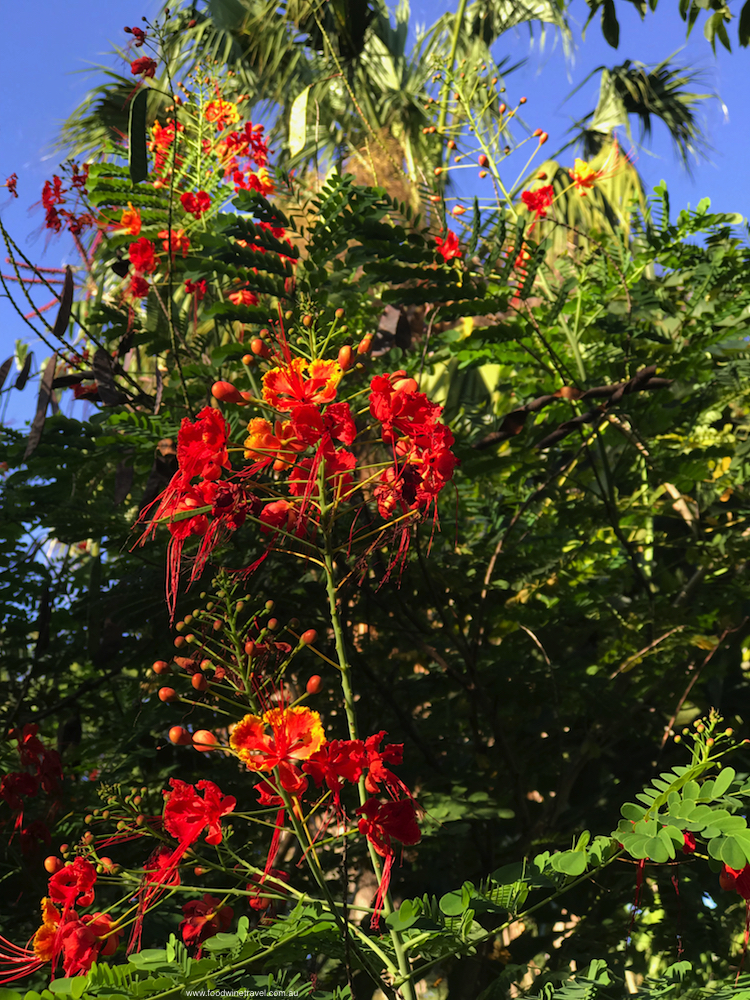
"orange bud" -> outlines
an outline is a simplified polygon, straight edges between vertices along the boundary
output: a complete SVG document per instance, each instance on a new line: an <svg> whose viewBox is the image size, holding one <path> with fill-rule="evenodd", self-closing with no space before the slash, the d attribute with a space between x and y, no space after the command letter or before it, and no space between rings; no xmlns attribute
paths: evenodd
<svg viewBox="0 0 750 1000"><path fill-rule="evenodd" d="M44 868L49 874L53 875L59 871L63 866L63 862L56 856L48 856L44 861Z"/></svg>
<svg viewBox="0 0 750 1000"><path fill-rule="evenodd" d="M177 700L178 696L175 690L169 687L164 687L158 690L158 696L161 701L167 703Z"/></svg>
<svg viewBox="0 0 750 1000"><path fill-rule="evenodd" d="M546 172L542 171L540 171L537 175L537 179L542 180L546 180L548 176Z"/></svg>
<svg viewBox="0 0 750 1000"><path fill-rule="evenodd" d="M429 196L429 200L434 203L439 201L441 200L441 196L437 194L432 194L434 195Z"/></svg>
<svg viewBox="0 0 750 1000"><path fill-rule="evenodd" d="M478 175L480 179L481 179L485 178L488 174L489 173L485 170L481 170Z"/></svg>
<svg viewBox="0 0 750 1000"><path fill-rule="evenodd" d="M452 210L452 214L455 216L460 216L466 213L466 208L460 205L456 205Z"/></svg>
<svg viewBox="0 0 750 1000"><path fill-rule="evenodd" d="M498 81L498 77L496 76L495 76L490 80L491 85L495 85Z"/></svg>
<svg viewBox="0 0 750 1000"><path fill-rule="evenodd" d="M226 403L233 403L244 406L245 402L239 390L234 387L231 383L224 381L218 381L213 384L211 393L218 401Z"/></svg>
<svg viewBox="0 0 750 1000"><path fill-rule="evenodd" d="M488 157L484 154L480 154L478 158L478 163L480 167L487 167L489 163Z"/></svg>
<svg viewBox="0 0 750 1000"><path fill-rule="evenodd" d="M527 102L527 98L525 97L521 97L519 100L519 104L522 105L526 103Z"/></svg>
<svg viewBox="0 0 750 1000"><path fill-rule="evenodd" d="M313 317L309 314L307 314L302 317L302 325L306 328L311 328L313 321Z"/></svg>
<svg viewBox="0 0 750 1000"><path fill-rule="evenodd" d="M438 167L434 168L434 174L435 176L439 176L443 173L443 168L441 167Z"/></svg>
<svg viewBox="0 0 750 1000"><path fill-rule="evenodd" d="M317 638L317 634L316 630L311 628L302 633L300 637L300 642L306 645L310 645L315 642Z"/></svg>
<svg viewBox="0 0 750 1000"><path fill-rule="evenodd" d="M192 687L197 691L202 692L208 688L208 682L205 676L200 673L192 674L191 683Z"/></svg>
<svg viewBox="0 0 750 1000"><path fill-rule="evenodd" d="M245 366L252 367L255 363L255 359L252 354L245 354L242 358L242 362Z"/></svg>
<svg viewBox="0 0 750 1000"><path fill-rule="evenodd" d="M192 738L189 732L182 726L174 726L170 728L168 735L170 742L176 745L188 745L192 742Z"/></svg>
<svg viewBox="0 0 750 1000"><path fill-rule="evenodd" d="M306 685L306 692L311 695L318 694L321 690L323 685L322 678L318 675L312 675L309 679Z"/></svg>
<svg viewBox="0 0 750 1000"><path fill-rule="evenodd" d="M543 130L540 128L538 128L533 131L532 136L537 137L541 135Z"/></svg>
<svg viewBox="0 0 750 1000"><path fill-rule="evenodd" d="M505 103L501 103L498 109L498 110L501 115L505 113L507 106Z"/></svg>
<svg viewBox="0 0 750 1000"><path fill-rule="evenodd" d="M362 340L357 347L357 354L361 355L369 353L372 344L373 336L372 334L367 334Z"/></svg>
<svg viewBox="0 0 750 1000"><path fill-rule="evenodd" d="M198 730L193 734L192 739L193 745L195 749L201 752L208 752L216 748L218 743L216 736L208 730Z"/></svg>
<svg viewBox="0 0 750 1000"><path fill-rule="evenodd" d="M547 142L548 138L549 138L548 133L544 132L543 131L539 138L539 145L542 145Z"/></svg>
<svg viewBox="0 0 750 1000"><path fill-rule="evenodd" d="M250 347L253 354L266 358L270 357L271 353L267 345L260 338L256 338L251 341Z"/></svg>
<svg viewBox="0 0 750 1000"><path fill-rule="evenodd" d="M344 345L339 351L337 360L340 368L345 372L351 368L354 360L354 355L352 347L348 345Z"/></svg>
<svg viewBox="0 0 750 1000"><path fill-rule="evenodd" d="M158 675L165 673L169 671L169 666L167 662L162 660L158 660L153 663L152 668L154 673Z"/></svg>
<svg viewBox="0 0 750 1000"><path fill-rule="evenodd" d="M246 642L244 648L246 655L253 657L255 650L255 642L251 640Z"/></svg>
<svg viewBox="0 0 750 1000"><path fill-rule="evenodd" d="M456 148L456 141L452 139L449 139L447 143L447 147L448 149L452 149Z"/></svg>

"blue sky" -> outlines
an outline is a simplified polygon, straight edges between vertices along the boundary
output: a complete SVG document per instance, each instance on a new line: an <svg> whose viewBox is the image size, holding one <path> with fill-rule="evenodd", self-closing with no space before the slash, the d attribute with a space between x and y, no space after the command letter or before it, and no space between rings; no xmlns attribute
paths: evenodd
<svg viewBox="0 0 750 1000"><path fill-rule="evenodd" d="M638 152L638 167L649 189L665 177L675 210L710 196L714 210L750 214L747 161L750 144L750 50L735 48L731 55L718 45L715 58L698 24L688 42L675 0L661 0L658 10L642 23L631 3L617 3L622 30L619 50L612 50L603 40L597 23L590 24L585 42L579 37L588 9L583 0L574 0L571 10L577 45L571 61L550 31L541 50L538 30L533 44L524 28L504 35L496 48L496 58L527 59L525 66L506 80L509 97L527 96L526 119L550 132L546 154L562 144L572 119L595 107L599 79L593 78L570 102L562 103L565 96L598 64L614 65L628 58L654 64L682 48L677 58L705 75L701 91L719 93L721 100L706 101L703 111L704 127L713 149L709 159L694 165L692 178L677 161L665 130L657 124L647 152ZM0 187L0 210L5 225L33 259L50 267L76 260L64 239L46 243L40 207L30 208L39 200L43 183L56 169L59 158L51 149L60 122L73 110L96 77L82 71L97 63L110 62L109 43L126 44L123 25L140 25L142 15L153 16L159 7L153 0L68 0L62 9L58 0L36 0L4 7L0 41L0 182L15 171L18 175L19 198L13 202ZM25 327L5 302L0 300L0 362L12 352L15 339L25 336ZM455 7L457 0L416 0L413 6L413 23L430 23L440 14ZM27 400L16 397L5 421L19 425L28 417ZM44 355L44 347L37 349L37 360Z"/></svg>

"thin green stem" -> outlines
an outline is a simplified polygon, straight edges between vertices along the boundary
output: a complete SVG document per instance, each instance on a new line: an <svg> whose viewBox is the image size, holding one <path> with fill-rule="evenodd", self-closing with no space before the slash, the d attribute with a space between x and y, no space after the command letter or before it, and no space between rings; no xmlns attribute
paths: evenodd
<svg viewBox="0 0 750 1000"><path fill-rule="evenodd" d="M334 634L341 684L350 739L355 740L359 738L353 690L351 682L351 671L343 628L338 606L333 558L330 511L333 505L328 504L326 496L324 463L321 463L319 478L320 507L324 541L323 551L329 609ZM410 966L400 933L391 928L390 937L396 955L403 993L405 1000L416 1000ZM372 866L379 885L382 881L382 869L379 856L368 839L367 845ZM383 911L387 917L394 911L390 893L386 891L383 895ZM361 806L367 801L368 796L363 777L359 782L358 791Z"/></svg>

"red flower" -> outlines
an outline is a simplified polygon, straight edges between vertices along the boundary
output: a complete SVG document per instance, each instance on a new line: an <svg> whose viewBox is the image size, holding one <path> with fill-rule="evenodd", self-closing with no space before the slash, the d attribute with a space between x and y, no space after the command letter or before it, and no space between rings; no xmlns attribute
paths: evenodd
<svg viewBox="0 0 750 1000"><path fill-rule="evenodd" d="M290 878L287 872L274 868L269 868L267 872L252 875L251 880L247 885L247 891L255 893L248 900L249 907L257 911L267 911L269 917L274 911L274 900L261 895L262 888L269 877L272 881L267 887L267 891L277 894L284 894L285 890L278 882L288 883Z"/></svg>
<svg viewBox="0 0 750 1000"><path fill-rule="evenodd" d="M722 888L726 890L734 890L746 901L750 902L750 865L745 865L744 869L738 870L731 868L725 864L720 877L720 883Z"/></svg>
<svg viewBox="0 0 750 1000"><path fill-rule="evenodd" d="M375 930L378 925L384 897L388 890L394 859L393 839L407 845L417 844L422 836L416 821L416 806L412 799L408 799L383 803L374 798L369 798L356 812L360 817L358 824L359 832L365 835L378 854L385 858L382 870L382 874L370 926Z"/></svg>
<svg viewBox="0 0 750 1000"><path fill-rule="evenodd" d="M55 903L63 904L63 912L76 905L89 906L94 902L94 887L97 877L95 868L90 862L78 856L73 862L67 864L49 878L49 898Z"/></svg>
<svg viewBox="0 0 750 1000"><path fill-rule="evenodd" d="M529 211L534 213L537 219L547 217L547 209L552 205L554 198L554 189L552 185L545 185L533 191L523 191L521 197L524 204Z"/></svg>
<svg viewBox="0 0 750 1000"><path fill-rule="evenodd" d="M132 203L128 202L128 208L123 211L119 224L115 224L115 229L121 229L133 236L138 236L141 230L142 224L140 211L133 206Z"/></svg>
<svg viewBox="0 0 750 1000"><path fill-rule="evenodd" d="M131 75L141 75L146 78L154 78L157 64L155 60L149 57L143 56L131 62Z"/></svg>
<svg viewBox="0 0 750 1000"><path fill-rule="evenodd" d="M239 121L239 113L236 105L230 102L225 101L219 100L209 102L204 109L204 118L206 122L215 123L217 130L221 131L222 129Z"/></svg>
<svg viewBox="0 0 750 1000"><path fill-rule="evenodd" d="M233 916L233 909L229 906L220 906L221 900L205 893L202 900L192 900L183 905L183 912L185 919L180 923L179 928L186 946L191 947L202 944L206 940L220 932L226 932L231 924Z"/></svg>
<svg viewBox="0 0 750 1000"><path fill-rule="evenodd" d="M128 287L127 294L134 298L144 298L148 296L151 287L148 281L142 276L137 274L132 276Z"/></svg>
<svg viewBox="0 0 750 1000"><path fill-rule="evenodd" d="M162 845L152 854L143 866L145 874L144 879L147 883L155 885L166 885L171 886L180 885L180 878L174 857L174 853L167 845Z"/></svg>
<svg viewBox="0 0 750 1000"><path fill-rule="evenodd" d="M158 235L163 241L162 245L165 252L169 252L171 242L171 253L172 259L179 251L184 259L187 255L190 245L190 240L183 229L173 230L165 230L159 231Z"/></svg>
<svg viewBox="0 0 750 1000"><path fill-rule="evenodd" d="M323 417L325 427L334 439L338 440L347 446L353 443L357 435L357 431L348 401L329 404L326 408Z"/></svg>
<svg viewBox="0 0 750 1000"><path fill-rule="evenodd" d="M366 790L372 795L380 793L380 785L384 784L394 799L399 797L399 790L405 792L410 799L411 794L403 782L387 768L385 764L399 765L403 762L403 744L389 744L380 751L380 745L387 731L381 731L367 739L365 745L368 773L365 783Z"/></svg>
<svg viewBox="0 0 750 1000"><path fill-rule="evenodd" d="M278 767L282 786L292 794L298 794L302 779L295 765L316 753L326 741L319 713L304 707L298 706L286 708L279 707L270 709L261 716L248 714L235 727L230 738L230 745L249 770L259 772L269 772ZM271 734L265 731L270 728Z"/></svg>
<svg viewBox="0 0 750 1000"><path fill-rule="evenodd" d="M267 534L273 529L285 528L289 531L294 521L294 507L285 500L281 499L266 504L263 508L259 515L259 519L262 523L261 529L261 533Z"/></svg>
<svg viewBox="0 0 750 1000"><path fill-rule="evenodd" d="M185 281L185 289L187 294L193 294L198 302L202 301L206 294L207 288L206 279L201 279L195 282L188 280Z"/></svg>
<svg viewBox="0 0 750 1000"><path fill-rule="evenodd" d="M226 446L229 432L226 421L220 411L211 407L205 407L198 415L196 421L192 422L187 418L183 418L178 434L177 455L179 467L179 474L184 482L188 482L196 476L208 480L217 480L221 475L221 469L231 467Z"/></svg>
<svg viewBox="0 0 750 1000"><path fill-rule="evenodd" d="M439 236L436 237L437 250L446 262L454 258L459 258L463 256L459 246L457 235L449 229L447 238L444 240Z"/></svg>
<svg viewBox="0 0 750 1000"><path fill-rule="evenodd" d="M37 777L25 772L12 772L3 776L0 786L0 795L8 804L11 809L15 811L23 809L23 797L31 797L36 795L39 785Z"/></svg>
<svg viewBox="0 0 750 1000"><path fill-rule="evenodd" d="M441 412L441 408L431 402L424 393L416 391L416 382L403 371L398 371L391 374L376 376L371 380L370 412L382 425L382 438L385 443L393 443L395 439L394 430L408 436L427 433L429 427L436 422Z"/></svg>
<svg viewBox="0 0 750 1000"><path fill-rule="evenodd" d="M420 841L421 833L416 821L416 806L411 798L383 803L374 798L369 798L356 812L360 817L358 824L359 832L365 835L375 849L377 853L384 857L393 852L391 840L394 839L406 845L413 845Z"/></svg>
<svg viewBox="0 0 750 1000"><path fill-rule="evenodd" d="M66 976L70 977L88 972L92 964L102 956L112 956L117 948L118 940L122 933L122 929L116 927L111 917L100 912L95 914L89 914L80 918L76 915L64 922L60 929L63 958L63 969Z"/></svg>
<svg viewBox="0 0 750 1000"><path fill-rule="evenodd" d="M182 194L180 198L181 203L186 212L193 214L196 218L200 218L209 208L211 204L211 199L206 191L202 190L196 194L189 192Z"/></svg>
<svg viewBox="0 0 750 1000"><path fill-rule="evenodd" d="M324 782L333 794L336 807L340 807L340 796L344 785L342 779L356 784L364 772L367 760L364 743L360 740L332 740L310 757L302 766L302 770L311 776L319 788Z"/></svg>
<svg viewBox="0 0 750 1000"><path fill-rule="evenodd" d="M691 854L695 852L696 848L696 839L694 834L690 831L683 831L683 837L684 841L682 851L686 854Z"/></svg>
<svg viewBox="0 0 750 1000"><path fill-rule="evenodd" d="M240 290L233 292L228 295L229 300L235 305L240 305L253 306L258 304L258 300L257 295L248 289L240 289Z"/></svg>
<svg viewBox="0 0 750 1000"><path fill-rule="evenodd" d="M166 794L164 814L164 825L168 832L178 840L182 846L186 847L195 842L204 829L208 830L205 839L207 844L216 845L222 842L221 817L233 812L237 800L231 796L223 796L220 790L213 782L201 779L195 787L173 777L170 781L173 791ZM196 789L204 792L203 799L198 795Z"/></svg>
<svg viewBox="0 0 750 1000"><path fill-rule="evenodd" d="M150 274L156 270L157 265L157 261L155 257L155 248L152 242L146 237L142 237L129 245L129 256L131 263L137 272Z"/></svg>
<svg viewBox="0 0 750 1000"><path fill-rule="evenodd" d="M264 400L278 410L285 411L293 408L300 403L322 404L332 402L336 395L337 387L343 373L336 361L321 359L309 362L302 358L294 358L286 367L276 367L265 373L262 380Z"/></svg>
<svg viewBox="0 0 750 1000"><path fill-rule="evenodd" d="M147 37L147 33L139 27L133 27L131 28L125 28L126 33L132 34L134 37L134 43L136 47L142 47Z"/></svg>
<svg viewBox="0 0 750 1000"><path fill-rule="evenodd" d="M17 187L17 174L13 173L5 181L3 186L6 186L13 197L18 198Z"/></svg>

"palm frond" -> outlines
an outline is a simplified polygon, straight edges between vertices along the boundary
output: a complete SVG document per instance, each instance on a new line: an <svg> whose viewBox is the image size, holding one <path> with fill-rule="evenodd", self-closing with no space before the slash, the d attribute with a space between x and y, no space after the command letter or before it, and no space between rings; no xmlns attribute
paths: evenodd
<svg viewBox="0 0 750 1000"><path fill-rule="evenodd" d="M699 107L703 101L716 95L708 93L700 93L687 89L700 81L701 73L675 63L670 56L652 69L641 63L628 60L614 68L598 67L585 79L584 83L596 72L602 73L597 108L575 124L571 130L573 137L568 145L579 145L585 158L596 156L618 127L631 137L631 118L638 119L641 141L651 135L654 119L658 119L667 127L678 155L689 171L692 161L708 154L710 147L699 121Z"/></svg>

